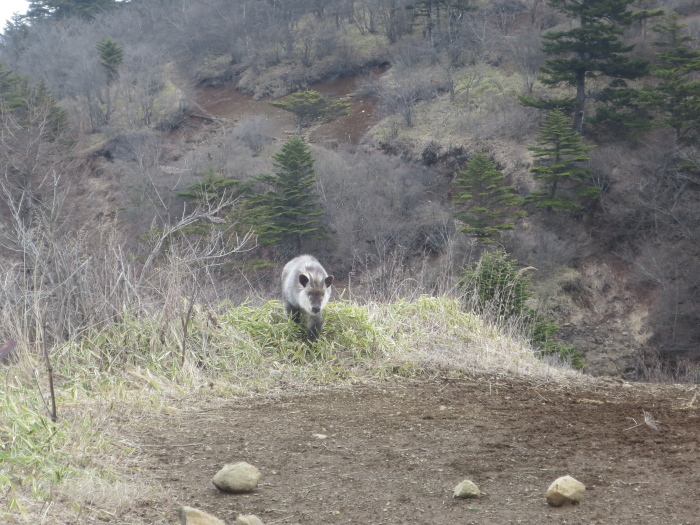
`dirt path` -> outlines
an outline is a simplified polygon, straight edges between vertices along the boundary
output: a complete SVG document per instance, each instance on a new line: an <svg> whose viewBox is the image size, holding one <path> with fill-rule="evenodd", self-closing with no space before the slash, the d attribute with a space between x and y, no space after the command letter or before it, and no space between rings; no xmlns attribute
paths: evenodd
<svg viewBox="0 0 700 525"><path fill-rule="evenodd" d="M217 406L195 400L177 416L142 422L141 430L130 427L130 440L148 447L145 461L167 496L160 503L135 513L128 523L173 523L179 504L195 505L231 524L239 513L258 515L267 525L274 524L499 524L698 524L700 519L700 396L689 406L698 387L601 384L595 387L571 388L503 379L438 379L421 381L410 380L332 389L321 392L242 400ZM209 480L226 462L247 461L263 473L258 489L250 496L219 493ZM585 500L575 507L550 508L543 497L551 481L568 473L587 485ZM485 495L479 500L452 500L452 489L465 478L473 480ZM658 431L645 424L625 430L643 420L642 410L648 411L658 423Z"/></svg>

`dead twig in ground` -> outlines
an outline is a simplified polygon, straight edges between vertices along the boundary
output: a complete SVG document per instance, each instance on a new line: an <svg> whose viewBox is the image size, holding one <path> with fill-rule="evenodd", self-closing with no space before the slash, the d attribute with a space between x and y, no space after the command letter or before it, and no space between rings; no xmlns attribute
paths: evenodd
<svg viewBox="0 0 700 525"><path fill-rule="evenodd" d="M652 415L647 411L643 410L643 414L644 420L642 423L638 423L634 418L628 417L627 419L634 421L635 425L623 430L626 431L638 427L645 424L654 429L658 431L657 423L660 423L653 419Z"/></svg>
<svg viewBox="0 0 700 525"><path fill-rule="evenodd" d="M685 410L691 409L698 408L698 407L693 406L695 401L697 398L700 391L696 391L693 397L689 402L684 405L683 405L679 408Z"/></svg>
<svg viewBox="0 0 700 525"><path fill-rule="evenodd" d="M158 448L169 447L173 448L178 447L183 447L200 446L204 444L204 443L174 444L152 445L135 443L124 440L119 440L118 442L131 447L140 448Z"/></svg>

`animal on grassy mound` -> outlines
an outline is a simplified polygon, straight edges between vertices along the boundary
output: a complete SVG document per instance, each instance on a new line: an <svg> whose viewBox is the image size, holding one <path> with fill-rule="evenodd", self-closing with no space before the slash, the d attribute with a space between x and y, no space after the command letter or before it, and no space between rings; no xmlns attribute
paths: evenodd
<svg viewBox="0 0 700 525"><path fill-rule="evenodd" d="M309 255L301 255L288 262L285 266L282 273L283 299L286 313L291 316L297 322L301 322L303 316L306 320L307 334L310 341L315 342L323 323L323 309L327 304L331 294L331 287L334 277L328 274L316 258Z"/></svg>

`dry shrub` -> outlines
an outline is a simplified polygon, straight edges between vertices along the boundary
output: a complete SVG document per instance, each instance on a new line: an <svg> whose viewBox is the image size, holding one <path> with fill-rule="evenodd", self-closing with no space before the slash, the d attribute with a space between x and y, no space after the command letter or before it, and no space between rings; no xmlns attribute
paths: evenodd
<svg viewBox="0 0 700 525"><path fill-rule="evenodd" d="M592 247L590 237L578 227L577 222L558 215L553 217L534 217L530 223L513 232L505 232L502 236L503 244L507 249L522 265L535 267L543 275L559 267L573 265L575 261L589 255ZM568 227L562 227L562 222L566 223Z"/></svg>
<svg viewBox="0 0 700 525"><path fill-rule="evenodd" d="M460 112L453 119L452 125L459 132L472 135L480 139L484 140L502 137L518 140L536 136L539 124L539 115L537 110L523 106L509 95L501 93L481 99L474 107L469 106L466 111Z"/></svg>
<svg viewBox="0 0 700 525"><path fill-rule="evenodd" d="M335 254L346 273L358 264L364 267L380 265L392 258L394 250L401 249L405 255L426 252L440 252L454 230L450 213L433 200L443 193L447 182L444 177L432 171L372 152L352 151L334 151L315 149L318 192L326 214L328 227L335 235Z"/></svg>
<svg viewBox="0 0 700 525"><path fill-rule="evenodd" d="M274 118L272 119L259 115L247 115L240 120L231 133L233 139L239 141L247 146L256 154L260 153L265 147L274 141L274 132L277 124Z"/></svg>
<svg viewBox="0 0 700 525"><path fill-rule="evenodd" d="M216 287L214 276L219 266L247 248L251 240L247 235L235 241L222 230L209 230L209 235L191 238L183 234L188 228L213 216L233 204L229 199L207 209L199 208L183 216L179 222L152 228L146 250L134 253L128 248L123 235L112 221L105 221L97 227L84 228L74 233L60 232L45 214L28 226L16 216L12 230L3 232L6 243L12 243L17 256L0 260L0 304L0 340L14 339L19 343L19 352L32 350L35 342L42 341L49 344L80 338L85 331L95 331L121 321L125 315L136 317L158 311L174 312L169 318L176 318L182 314L182 297L190 297L190 302L199 288Z"/></svg>

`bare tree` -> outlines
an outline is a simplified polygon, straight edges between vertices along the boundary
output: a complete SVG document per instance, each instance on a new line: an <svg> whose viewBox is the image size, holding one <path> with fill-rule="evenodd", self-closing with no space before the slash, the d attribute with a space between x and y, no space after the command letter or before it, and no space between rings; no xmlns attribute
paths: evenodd
<svg viewBox="0 0 700 525"><path fill-rule="evenodd" d="M522 79L525 92L528 96L532 95L533 90L540 67L544 64L546 56L542 50L542 44L540 35L536 28L532 27L527 30L515 36L508 37L507 42L507 48L514 68L520 75Z"/></svg>
<svg viewBox="0 0 700 525"><path fill-rule="evenodd" d="M390 114L400 114L409 128L415 124L415 107L418 101L432 99L435 95L435 88L425 76L418 72L407 71L394 74L389 78L369 88L379 99L384 110Z"/></svg>

